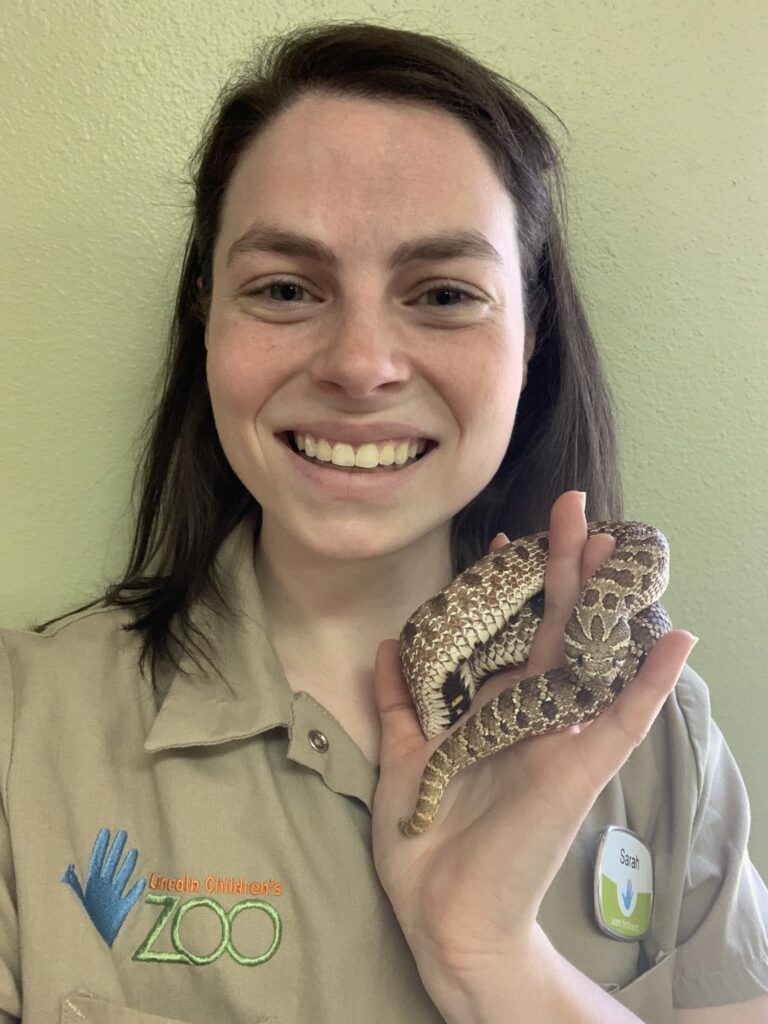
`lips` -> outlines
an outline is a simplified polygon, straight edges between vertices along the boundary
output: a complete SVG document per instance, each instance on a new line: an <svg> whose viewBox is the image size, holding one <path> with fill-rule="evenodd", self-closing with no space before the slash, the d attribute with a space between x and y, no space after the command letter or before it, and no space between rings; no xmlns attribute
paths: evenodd
<svg viewBox="0 0 768 1024"><path fill-rule="evenodd" d="M292 431L286 431L276 436L294 452L304 458L306 454L299 449ZM423 451L418 454L414 460L417 461L422 458L433 448L438 445L435 441L427 440ZM313 459L309 461L317 461Z"/></svg>
<svg viewBox="0 0 768 1024"><path fill-rule="evenodd" d="M339 442L349 444L355 447L365 443L379 443L394 439L427 440L432 447L436 443L429 433L417 425L399 421L377 421L366 424L341 421L323 420L291 423L277 433L282 434L294 432L308 434L314 439L324 438L331 443Z"/></svg>
<svg viewBox="0 0 768 1024"><path fill-rule="evenodd" d="M284 432L275 436L286 449L286 456L299 480L303 479L303 486L309 485L314 493L332 501L384 503L388 508L403 488L409 487L421 470L423 459L430 453L428 448L417 458L400 466L381 466L377 468L345 467L307 457L292 442L292 432Z"/></svg>
<svg viewBox="0 0 768 1024"><path fill-rule="evenodd" d="M289 430L276 434L277 438L298 454L302 454L297 446L293 431ZM426 454L436 447L438 443L431 439L425 439L426 442L424 451L419 454L418 458L422 458ZM329 442L332 448L334 443L351 443L353 448L358 446L364 442L353 443L344 441L340 442L335 438L333 442Z"/></svg>

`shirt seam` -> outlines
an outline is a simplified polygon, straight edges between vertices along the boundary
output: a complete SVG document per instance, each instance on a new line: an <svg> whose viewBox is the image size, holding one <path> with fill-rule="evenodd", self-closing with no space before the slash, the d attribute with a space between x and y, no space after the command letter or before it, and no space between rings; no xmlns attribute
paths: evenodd
<svg viewBox="0 0 768 1024"><path fill-rule="evenodd" d="M2 798L8 815L10 818L10 783L11 767L15 752L16 726L17 703L13 667L4 639L0 634L0 648L4 660L7 666L10 685L11 704L10 727L10 742L7 763L3 768L2 787Z"/></svg>
<svg viewBox="0 0 768 1024"><path fill-rule="evenodd" d="M748 961L742 961L739 964L724 970L712 971L702 971L694 973L676 973L677 979L691 980L702 978L709 978L725 976L738 972L742 972L746 969L750 969L754 967L768 964L768 952Z"/></svg>
<svg viewBox="0 0 768 1024"><path fill-rule="evenodd" d="M10 873L12 889L12 901L16 924L15 948L16 952L16 963L19 979L21 978L21 952L19 934L18 887L14 846L14 836L11 824L11 796L10 792L12 763L16 752L16 720L18 712L18 703L12 662L1 629L0 631L0 654L7 664L11 695L10 740L7 764L4 768L0 798L3 804L10 847ZM19 988L17 992L11 992L15 997L20 998L23 1006L22 986L19 980ZM16 984L16 978L12 976L12 982Z"/></svg>
<svg viewBox="0 0 768 1024"><path fill-rule="evenodd" d="M694 738L688 712L679 697L676 688L672 693L685 727L688 744L691 751L696 769L696 795L695 806L690 823L690 830L688 848L689 859L686 869L686 886L690 864L690 853L696 841L701 825L701 817L703 813L702 801L706 779L706 766L709 755L709 747L711 740L711 732L709 727L707 731L707 748L703 750ZM711 723L711 712L708 706L707 713Z"/></svg>
<svg viewBox="0 0 768 1024"><path fill-rule="evenodd" d="M688 713L682 704L676 691L673 689L672 694L685 726L687 739L694 756L694 762L696 766L697 782L697 798L696 809L698 813L704 783L705 774L704 765L706 759L703 755L693 737Z"/></svg>

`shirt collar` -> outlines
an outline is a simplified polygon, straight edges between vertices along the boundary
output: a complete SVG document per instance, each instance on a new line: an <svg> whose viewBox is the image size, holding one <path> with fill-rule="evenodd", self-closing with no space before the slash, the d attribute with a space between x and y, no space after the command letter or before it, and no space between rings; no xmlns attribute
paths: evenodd
<svg viewBox="0 0 768 1024"><path fill-rule="evenodd" d="M216 556L216 566L223 589L233 613L231 618L208 602L198 601L190 609L191 620L215 645L215 662L227 683L205 662L198 668L189 656L180 651L175 655L186 675L174 669L169 673L165 697L145 742L144 749L151 752L177 747L212 744L249 737L278 726L287 726L291 720L292 692L276 652L268 636L263 602L254 567L255 522L250 514L227 536Z"/></svg>

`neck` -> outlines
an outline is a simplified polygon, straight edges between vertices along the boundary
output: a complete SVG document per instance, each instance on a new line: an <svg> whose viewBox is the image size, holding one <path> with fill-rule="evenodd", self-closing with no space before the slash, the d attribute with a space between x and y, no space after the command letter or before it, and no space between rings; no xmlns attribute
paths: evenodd
<svg viewBox="0 0 768 1024"><path fill-rule="evenodd" d="M371 651L371 668L378 644L384 639L397 636L411 613L452 579L448 524L402 549L369 558L353 558L327 555L300 545L281 531L271 529L269 521L265 520L254 552L254 566L271 632L289 637L291 644L311 650L338 651L337 661L350 663L350 656Z"/></svg>
<svg viewBox="0 0 768 1024"><path fill-rule="evenodd" d="M254 567L262 597L269 634L293 690L307 690L340 720L372 759L377 748L376 735L378 720L373 684L376 650L383 639L397 638L410 614L452 580L448 523L404 548L371 557L349 558L304 546L265 519L254 551Z"/></svg>

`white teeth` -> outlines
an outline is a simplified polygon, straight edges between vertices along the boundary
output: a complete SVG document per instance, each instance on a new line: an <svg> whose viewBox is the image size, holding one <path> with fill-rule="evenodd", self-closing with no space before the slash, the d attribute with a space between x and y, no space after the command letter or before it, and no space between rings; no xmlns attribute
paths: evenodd
<svg viewBox="0 0 768 1024"><path fill-rule="evenodd" d="M401 466L425 450L426 439L405 440L400 442L386 441L381 444L365 443L356 448L349 444L341 442L331 443L323 438L315 439L308 435L293 431L293 436L298 448L310 457L342 467L355 467L372 469L378 466Z"/></svg>

